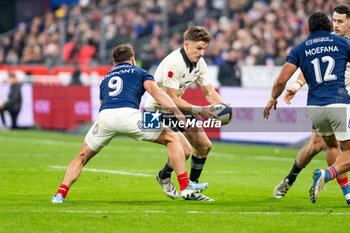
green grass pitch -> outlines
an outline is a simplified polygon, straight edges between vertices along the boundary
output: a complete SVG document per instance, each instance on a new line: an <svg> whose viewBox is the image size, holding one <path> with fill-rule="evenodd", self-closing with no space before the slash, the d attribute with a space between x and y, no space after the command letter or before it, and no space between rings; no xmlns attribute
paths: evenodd
<svg viewBox="0 0 350 233"><path fill-rule="evenodd" d="M18 130L9 132L0 132L0 232L170 232L285 232L349 232L350 211L340 189L335 181L328 183L326 191L322 191L316 204L312 204L308 197L308 190L312 182L312 172L316 167L326 168L325 153L320 153L302 173L284 199L277 200L272 197L273 189L289 171L293 163L297 150L274 146L239 145L215 142L201 177L201 182L209 182L209 189L203 193L217 201L211 203L180 200L172 200L165 196L155 178L156 172L163 167L167 159L165 147L147 142L139 142L126 138L116 138L94 158L89 162L79 179L72 187L64 204L51 204L50 199L59 186L65 172L65 168L79 150L84 136L61 134L63 133ZM173 175L174 184L178 185L175 175Z"/></svg>

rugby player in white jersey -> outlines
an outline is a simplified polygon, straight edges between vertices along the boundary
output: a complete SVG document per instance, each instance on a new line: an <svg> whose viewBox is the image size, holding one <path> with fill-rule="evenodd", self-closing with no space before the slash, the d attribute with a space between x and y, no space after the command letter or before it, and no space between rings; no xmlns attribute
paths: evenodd
<svg viewBox="0 0 350 233"><path fill-rule="evenodd" d="M162 60L155 73L155 78L157 85L167 93L182 112L190 115L189 117L193 119L195 115L201 115L205 120L216 116L210 110L210 106L219 103L225 102L216 91L213 86L208 76L208 70L207 65L203 57L206 49L211 39L211 35L205 28L198 26L192 26L184 34L184 40L183 47L174 51ZM207 157L212 147L211 142L202 128L194 127L189 127L185 129L178 127L172 129L177 130L182 132L194 148L191 160L191 164L190 183L197 183L204 166ZM176 199L179 195L171 179L172 166L168 162L160 172L156 176L157 179L166 195L171 198ZM210 105L205 107L195 106L181 98L186 89L195 82L199 85L206 99ZM160 110L167 122L177 120L167 113L171 113L159 104L153 97L146 99L145 110ZM196 193L190 197L186 199L190 200L209 201L215 201L201 193Z"/></svg>
<svg viewBox="0 0 350 233"><path fill-rule="evenodd" d="M301 148L297 156L294 164L290 172L274 189L273 196L278 199L283 198L293 184L301 170L307 166L314 156L318 154L326 145L321 136L317 132L313 126L312 134L308 144ZM334 8L333 19L333 26L334 34L349 38L350 38L350 6L345 3ZM287 91L284 96L284 101L289 105L291 100L295 95L296 93L306 82L302 73L301 73L292 88L287 89ZM341 188L346 201L350 206L350 184L346 172L336 177L338 183ZM331 153L332 151L327 146L327 161L328 165L332 165L336 160L338 154ZM350 95L350 65L348 62L345 74L345 81L346 87Z"/></svg>
<svg viewBox="0 0 350 233"><path fill-rule="evenodd" d="M169 160L177 175L181 191L180 196L186 198L194 193L198 193L206 188L209 184L190 183L186 167L186 157L190 157L191 148L185 137L180 133L174 132L167 128L162 130L148 131L143 130L141 126L141 113L139 109L141 98L146 90L164 107L172 110L178 119L184 123L186 119L182 113L176 106L168 95L157 86L152 76L144 70L135 66L134 49L129 45L122 44L117 47L113 50L113 62L114 68L105 76L100 85L100 101L101 103L99 115L97 120L90 129L86 136L79 154L73 160L69 165L61 185L51 201L53 203L63 203L71 186L78 178L83 168L91 158L95 155L117 135L125 135L140 141L141 140L149 141L161 144L167 146Z"/></svg>

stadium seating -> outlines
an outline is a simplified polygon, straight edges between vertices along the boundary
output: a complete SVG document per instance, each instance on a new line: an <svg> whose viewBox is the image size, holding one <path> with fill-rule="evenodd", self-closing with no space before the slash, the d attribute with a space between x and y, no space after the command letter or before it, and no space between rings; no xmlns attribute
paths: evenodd
<svg viewBox="0 0 350 233"><path fill-rule="evenodd" d="M281 3L274 1L231 0L227 1L228 6L223 5L223 1L200 1L190 0L168 1L167 11L168 25L164 25L164 17L160 0L133 1L116 0L92 1L89 4L63 5L58 9L53 9L42 17L35 17L31 23L20 23L17 30L10 37L1 37L0 50L0 64L16 65L39 64L45 64L50 67L60 64L80 63L85 66L110 63L110 50L119 43L132 42L136 48L137 55L143 67L149 69L157 64L170 51L181 46L181 35L188 25L198 24L207 27L214 37L206 54L206 59L209 64L220 65L225 59L228 49L233 48L238 51L237 64L242 65L280 65L284 60L288 50L307 36L307 29L305 25L308 15L317 10L330 14L337 2L327 0L323 0L321 5L318 0L304 1L288 1Z"/></svg>

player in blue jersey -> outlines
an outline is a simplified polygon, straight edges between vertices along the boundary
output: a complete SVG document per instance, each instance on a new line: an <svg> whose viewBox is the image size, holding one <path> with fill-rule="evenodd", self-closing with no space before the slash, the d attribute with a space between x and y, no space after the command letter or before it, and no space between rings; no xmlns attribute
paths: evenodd
<svg viewBox="0 0 350 233"><path fill-rule="evenodd" d="M177 175L181 190L180 195L185 198L203 190L209 185L207 183L201 184L190 184L188 174L186 168L186 158L190 156L191 150L190 144L181 133L176 133L167 128L162 130L148 131L142 130L141 123L141 113L139 109L141 98L146 90L161 104L168 109L172 110L176 116L180 121L185 122L186 118L176 106L168 95L157 86L152 75L140 68L135 66L134 49L129 45L120 45L113 50L113 62L114 68L105 76L100 85L100 100L101 104L99 116L97 120L90 129L86 136L79 154L73 160L68 167L62 183L57 192L53 197L51 203L63 203L70 187L78 178L82 169L92 157L98 153L103 147L107 145L112 138L118 135L125 135L133 138L137 140L144 140L162 144L167 146L169 160Z"/></svg>
<svg viewBox="0 0 350 233"><path fill-rule="evenodd" d="M315 128L313 126L311 137L308 144L299 150L293 166L289 173L274 189L273 196L278 199L283 198L291 187L299 174L319 152L324 149L326 145L321 136L319 136ZM333 19L333 24L334 34L342 36L346 38L350 38L350 6L346 4L341 4L334 8ZM291 104L290 102L297 92L306 82L302 73L301 72L294 85L290 88L288 88L284 96L284 100L287 104ZM336 177L337 182L341 188L346 201L350 206L350 184L346 172ZM350 65L348 62L345 74L345 82L349 95L350 85ZM327 161L328 165L332 165L336 161L337 157L328 151L327 146Z"/></svg>
<svg viewBox="0 0 350 233"><path fill-rule="evenodd" d="M313 203L317 200L319 192L326 182L334 178L338 175L350 170L350 131L348 127L348 117L349 96L345 86L345 73L347 61L350 61L350 42L345 38L330 33L332 26L328 18L324 13L316 12L309 17L309 27L310 35L306 40L291 50L283 67L273 86L271 97L266 106L264 112L264 117L267 119L273 106L276 110L277 103L277 99L281 94L285 87L287 82L299 66L309 87L307 102L307 110L311 120L317 131L324 141L331 152L339 155L337 161L330 167L326 170L317 169L314 173L314 181L313 185L310 189L310 198ZM337 147L337 140L340 141L345 151L342 155Z"/></svg>

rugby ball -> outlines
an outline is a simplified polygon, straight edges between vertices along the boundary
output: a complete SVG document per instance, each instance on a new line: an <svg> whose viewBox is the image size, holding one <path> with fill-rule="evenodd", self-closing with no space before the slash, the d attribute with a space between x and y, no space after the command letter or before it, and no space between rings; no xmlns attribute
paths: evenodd
<svg viewBox="0 0 350 233"><path fill-rule="evenodd" d="M224 103L220 103L211 107L210 110L213 113L219 117L215 118L215 120L221 121L222 126L223 125L226 125L233 116L233 111L231 107Z"/></svg>

